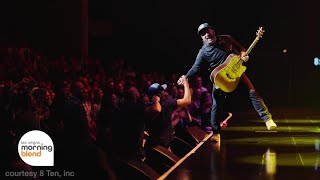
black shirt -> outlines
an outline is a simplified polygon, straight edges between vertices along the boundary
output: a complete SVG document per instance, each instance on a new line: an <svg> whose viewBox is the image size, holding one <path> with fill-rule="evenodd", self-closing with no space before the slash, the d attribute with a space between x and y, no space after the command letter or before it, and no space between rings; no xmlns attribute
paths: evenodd
<svg viewBox="0 0 320 180"><path fill-rule="evenodd" d="M205 43L199 51L196 57L196 59L193 65L186 75L188 78L196 74L203 65L205 64L209 65L210 71L211 71L221 64L225 61L229 54L233 53L236 54L240 54L241 51L244 51L244 48L230 36L228 35L220 35L218 36L217 37L217 42L213 45L207 44Z"/></svg>

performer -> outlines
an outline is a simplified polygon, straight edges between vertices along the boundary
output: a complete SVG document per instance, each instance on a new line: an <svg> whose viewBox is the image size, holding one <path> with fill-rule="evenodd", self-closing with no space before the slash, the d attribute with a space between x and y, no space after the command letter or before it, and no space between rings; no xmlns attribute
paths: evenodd
<svg viewBox="0 0 320 180"><path fill-rule="evenodd" d="M239 56L243 61L247 61L249 57L242 45L229 35L216 35L215 30L207 23L202 23L198 28L198 33L201 37L203 44L197 55L194 63L185 76L190 79L193 76L198 73L199 69L203 66L207 64L212 72L214 69L225 62L230 54L234 54ZM277 127L272 118L272 116L268 109L263 100L259 95L251 81L244 72L241 76L240 81L248 88L249 92L249 96L253 106L260 117L265 123L268 130L271 130ZM220 132L221 128L220 124L223 116L222 111L222 105L223 101L220 97L228 93L223 91L213 82L212 95L212 100L213 100L211 112L211 124L213 132L212 141L220 141Z"/></svg>

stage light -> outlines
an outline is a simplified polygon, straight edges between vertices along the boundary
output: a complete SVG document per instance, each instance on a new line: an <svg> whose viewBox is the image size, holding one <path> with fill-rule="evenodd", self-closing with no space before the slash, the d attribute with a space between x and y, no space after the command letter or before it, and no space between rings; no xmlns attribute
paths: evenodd
<svg viewBox="0 0 320 180"><path fill-rule="evenodd" d="M316 57L314 59L314 65L316 66L320 66L320 58Z"/></svg>

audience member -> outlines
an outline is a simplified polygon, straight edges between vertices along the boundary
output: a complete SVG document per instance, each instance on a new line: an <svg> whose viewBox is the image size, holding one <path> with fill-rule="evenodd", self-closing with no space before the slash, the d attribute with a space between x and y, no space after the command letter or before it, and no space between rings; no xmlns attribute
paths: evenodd
<svg viewBox="0 0 320 180"><path fill-rule="evenodd" d="M178 107L190 105L191 101L191 97L188 80L187 78L183 78L177 83L184 86L184 91L185 93L183 99L169 99L165 90L168 86L165 84L161 85L157 83L152 84L149 88L149 92L151 96L157 96L160 98L160 102L162 110L159 115L149 121L148 132L149 132L149 136L146 142L146 151L148 151L152 148L159 145L170 150L170 143L172 143L174 130L172 124L172 114Z"/></svg>

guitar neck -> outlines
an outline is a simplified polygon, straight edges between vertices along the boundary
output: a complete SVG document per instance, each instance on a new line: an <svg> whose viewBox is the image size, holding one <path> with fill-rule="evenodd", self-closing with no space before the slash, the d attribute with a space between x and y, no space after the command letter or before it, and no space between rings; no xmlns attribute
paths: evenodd
<svg viewBox="0 0 320 180"><path fill-rule="evenodd" d="M247 56L248 55L257 43L259 39L259 37L256 37L255 39L249 47L246 52Z"/></svg>

